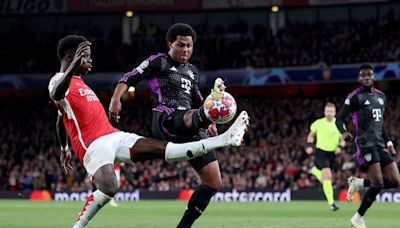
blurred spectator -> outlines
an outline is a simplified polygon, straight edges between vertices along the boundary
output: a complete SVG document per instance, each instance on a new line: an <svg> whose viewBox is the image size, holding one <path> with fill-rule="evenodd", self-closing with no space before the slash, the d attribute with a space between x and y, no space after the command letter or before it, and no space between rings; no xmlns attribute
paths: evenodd
<svg viewBox="0 0 400 228"><path fill-rule="evenodd" d="M213 29L205 21L193 26L197 33L198 37L191 62L196 65L202 70L213 70L227 68L256 68L317 65L321 63L325 65L367 62L399 61L400 57L400 20L394 17L393 12L380 19L376 18L361 20L345 20L328 23L317 22L309 23L303 23L287 21L286 26L278 30L274 36L268 24L257 23L251 29L245 20L237 19L225 28L218 23ZM34 37L32 28L21 24L12 28L6 33L0 36L0 41L4 44L1 51L2 56L7 56L0 64L3 73L47 73L57 71L59 63L55 57L55 50L58 40L67 34L74 33L86 36L93 43L92 49L94 60L94 71L127 71L150 55L159 52L167 52L167 45L165 39L165 31L152 24L145 28L140 28L141 33L133 34L131 45L122 43L121 28L115 26L109 31L103 31L98 27L85 24L74 24L42 37ZM324 73L325 80L329 79L330 73L327 69Z"/></svg>

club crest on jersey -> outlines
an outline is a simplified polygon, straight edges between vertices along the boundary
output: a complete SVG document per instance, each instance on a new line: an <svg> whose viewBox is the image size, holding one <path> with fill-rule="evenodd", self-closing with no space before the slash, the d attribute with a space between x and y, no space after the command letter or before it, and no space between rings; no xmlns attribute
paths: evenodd
<svg viewBox="0 0 400 228"><path fill-rule="evenodd" d="M148 67L149 65L149 60L144 60L140 65L139 67L142 69L144 69Z"/></svg>
<svg viewBox="0 0 400 228"><path fill-rule="evenodd" d="M191 70L187 70L189 71L187 72L191 78L193 81L194 79L194 74Z"/></svg>
<svg viewBox="0 0 400 228"><path fill-rule="evenodd" d="M377 99L379 104L382 105L384 105L384 100L381 98L379 98Z"/></svg>
<svg viewBox="0 0 400 228"><path fill-rule="evenodd" d="M145 71L143 70L149 66L149 60L144 60L137 68L136 66L136 70L141 74Z"/></svg>
<svg viewBox="0 0 400 228"><path fill-rule="evenodd" d="M368 153L364 155L364 159L368 162L370 162L372 158L372 157L371 153Z"/></svg>

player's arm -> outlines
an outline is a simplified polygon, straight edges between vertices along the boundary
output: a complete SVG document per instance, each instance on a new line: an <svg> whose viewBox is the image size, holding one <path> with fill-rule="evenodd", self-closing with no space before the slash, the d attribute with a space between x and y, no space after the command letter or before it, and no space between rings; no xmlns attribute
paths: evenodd
<svg viewBox="0 0 400 228"><path fill-rule="evenodd" d="M124 83L118 83L116 87L113 95L110 102L109 109L109 118L117 123L119 122L119 114L122 108L121 99L122 95L128 90L128 85Z"/></svg>
<svg viewBox="0 0 400 228"><path fill-rule="evenodd" d="M194 86L193 101L193 107L197 107L195 108L202 106L204 102L204 99L202 95L201 94L198 83L197 82Z"/></svg>
<svg viewBox="0 0 400 228"><path fill-rule="evenodd" d="M314 152L315 144L314 146L315 138L317 130L318 121L314 121L311 125L310 127L310 131L308 135L307 134L307 139L305 149L306 153L310 155L311 154Z"/></svg>
<svg viewBox="0 0 400 228"><path fill-rule="evenodd" d="M382 136L390 153L393 155L396 155L396 150L395 150L393 142L391 140L389 135L386 130L384 126L384 124L382 124ZM386 104L386 97L383 93L384 104Z"/></svg>
<svg viewBox="0 0 400 228"><path fill-rule="evenodd" d="M389 136L384 126L382 126L382 135L385 142L390 153L394 155L396 154L396 149L395 151L394 145Z"/></svg>
<svg viewBox="0 0 400 228"><path fill-rule="evenodd" d="M340 136L339 140L339 144L335 152L335 154L340 154L344 149L346 144L344 139L343 136Z"/></svg>
<svg viewBox="0 0 400 228"><path fill-rule="evenodd" d="M348 96L336 116L336 120L335 125L336 123L337 128L342 135L343 139L346 141L351 141L353 137L351 133L347 131L346 125L345 124L345 120L346 116L348 116L351 111L355 109L355 105L354 96L353 98L349 98Z"/></svg>
<svg viewBox="0 0 400 228"><path fill-rule="evenodd" d="M195 81L192 96L192 103L193 101L192 107L199 108L203 105L204 101L204 98L201 93L199 85L199 75L200 75L199 71L195 68L193 70L195 73Z"/></svg>
<svg viewBox="0 0 400 228"><path fill-rule="evenodd" d="M161 68L161 57L154 58L150 57L143 61L140 65L136 67L131 71L124 74L119 81L116 87L110 102L109 109L109 118L117 123L119 122L119 114L122 108L121 99L123 95L128 89L131 86L135 86L141 81L148 78L149 76L157 73Z"/></svg>
<svg viewBox="0 0 400 228"><path fill-rule="evenodd" d="M59 144L61 149L60 158L61 165L65 174L67 174L72 171L72 166L71 162L72 158L72 154L69 148L68 143L68 138L64 124L62 120L62 117L59 112L57 119L56 126L57 137L59 142Z"/></svg>
<svg viewBox="0 0 400 228"><path fill-rule="evenodd" d="M67 91L69 87L71 79L75 72L79 67L82 63L82 61L84 61L82 57L88 52L90 51L90 47L91 43L89 41L85 41L81 43L80 43L76 51L72 61L68 67L63 73L62 75L52 80L49 86L50 92L49 90L50 96L53 100L60 100L64 98Z"/></svg>

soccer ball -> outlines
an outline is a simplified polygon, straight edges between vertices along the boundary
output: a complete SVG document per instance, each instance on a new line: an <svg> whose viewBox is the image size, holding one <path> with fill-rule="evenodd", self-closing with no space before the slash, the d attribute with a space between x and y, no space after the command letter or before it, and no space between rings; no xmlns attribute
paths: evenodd
<svg viewBox="0 0 400 228"><path fill-rule="evenodd" d="M219 124L223 124L227 123L233 119L236 113L237 109L237 105L235 100L232 95L226 92L212 92L206 99L203 105L204 110L205 114L209 120L215 123Z"/></svg>

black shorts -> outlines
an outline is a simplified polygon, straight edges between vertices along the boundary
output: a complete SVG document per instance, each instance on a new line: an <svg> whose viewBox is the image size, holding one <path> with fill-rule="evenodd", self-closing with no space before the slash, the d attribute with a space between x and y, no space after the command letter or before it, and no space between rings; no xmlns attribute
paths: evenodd
<svg viewBox="0 0 400 228"><path fill-rule="evenodd" d="M381 168L383 168L388 165L395 161L394 160L393 158L389 153L387 149L379 146L374 146L376 147L372 147L361 149L360 152L356 152L353 156L357 162L362 172L366 172L369 166L376 163L380 163Z"/></svg>
<svg viewBox="0 0 400 228"><path fill-rule="evenodd" d="M318 169L329 168L333 169L333 165L335 161L335 153L333 152L328 152L317 148L315 154L315 164Z"/></svg>
<svg viewBox="0 0 400 228"><path fill-rule="evenodd" d="M194 131L187 129L183 121L183 117L186 112L185 110L178 110L169 114L166 112L161 112L153 111L153 115L152 132L154 137L161 140L168 141L176 143L184 143L188 142L197 141L208 137L205 130L201 129ZM198 171L208 164L216 160L216 156L214 151L188 161L196 171Z"/></svg>

